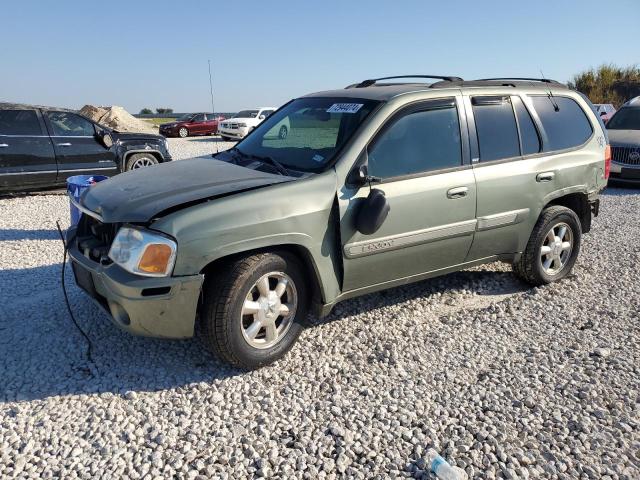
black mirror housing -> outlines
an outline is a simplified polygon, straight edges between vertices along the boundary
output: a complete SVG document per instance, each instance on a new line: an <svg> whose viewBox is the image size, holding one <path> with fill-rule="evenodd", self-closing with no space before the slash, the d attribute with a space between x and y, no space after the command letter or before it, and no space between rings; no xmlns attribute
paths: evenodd
<svg viewBox="0 0 640 480"><path fill-rule="evenodd" d="M378 231L386 219L390 210L390 206L383 191L378 189L371 189L369 194L360 205L357 215L356 222L356 229L361 233L365 235L370 235Z"/></svg>

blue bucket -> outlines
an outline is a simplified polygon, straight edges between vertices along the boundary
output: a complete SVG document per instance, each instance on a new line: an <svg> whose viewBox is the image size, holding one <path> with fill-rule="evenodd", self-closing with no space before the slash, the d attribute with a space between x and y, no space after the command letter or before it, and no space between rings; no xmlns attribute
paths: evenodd
<svg viewBox="0 0 640 480"><path fill-rule="evenodd" d="M101 175L78 175L67 178L67 191L70 198L70 216L71 226L75 226L79 221L81 215L80 211L75 204L79 204L81 195L89 188L93 185L101 181L108 179L109 177Z"/></svg>

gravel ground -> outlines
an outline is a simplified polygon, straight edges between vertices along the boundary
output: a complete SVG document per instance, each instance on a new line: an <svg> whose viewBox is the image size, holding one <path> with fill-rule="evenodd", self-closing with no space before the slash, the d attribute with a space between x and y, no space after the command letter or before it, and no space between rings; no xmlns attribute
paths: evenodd
<svg viewBox="0 0 640 480"><path fill-rule="evenodd" d="M197 340L165 341L134 337L119 331L68 278L72 308L93 342L94 365L86 362L84 342L67 315L59 283L62 249L54 226L57 218L66 226L69 205L63 195L41 195L0 200L0 402L0 478L250 478L258 476L286 478L433 478L425 469L424 452L431 445L475 478L640 479L640 377L639 326L640 296L640 191L611 189L603 195L602 210L584 244L574 275L559 284L531 290L516 280L506 266L498 263L343 303L330 316L307 329L289 355L272 366L248 373L230 369L204 350ZM200 141L171 140L194 147L190 155L212 152L206 137Z"/></svg>
<svg viewBox="0 0 640 480"><path fill-rule="evenodd" d="M196 136L198 137L180 138L168 138L169 149L173 159L178 160L202 156L209 156L214 153L228 149L235 145L236 142L224 142L220 136Z"/></svg>

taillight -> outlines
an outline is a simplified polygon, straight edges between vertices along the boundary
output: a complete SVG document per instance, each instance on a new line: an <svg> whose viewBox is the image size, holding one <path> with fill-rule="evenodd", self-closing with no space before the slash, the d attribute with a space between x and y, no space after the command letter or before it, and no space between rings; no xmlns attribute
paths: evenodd
<svg viewBox="0 0 640 480"><path fill-rule="evenodd" d="M611 163L612 157L611 146L607 144L605 150L605 170L604 172L605 180L608 180L610 175Z"/></svg>

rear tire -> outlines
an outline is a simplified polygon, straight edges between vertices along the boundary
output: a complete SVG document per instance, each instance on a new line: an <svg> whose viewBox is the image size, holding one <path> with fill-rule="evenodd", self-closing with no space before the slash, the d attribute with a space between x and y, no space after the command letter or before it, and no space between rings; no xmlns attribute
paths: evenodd
<svg viewBox="0 0 640 480"><path fill-rule="evenodd" d="M573 210L560 206L552 206L544 209L535 226L525 249L518 261L513 264L514 273L523 280L534 286L545 285L565 278L571 271L577 259L580 250L581 240L581 226L579 218Z"/></svg>
<svg viewBox="0 0 640 480"><path fill-rule="evenodd" d="M206 282L203 292L203 305L201 321L201 332L204 343L222 359L237 367L245 369L254 369L271 363L285 355L298 338L308 314L309 304L309 294L305 279L304 268L296 258L287 254L263 253L243 258L226 265L217 275Z"/></svg>

